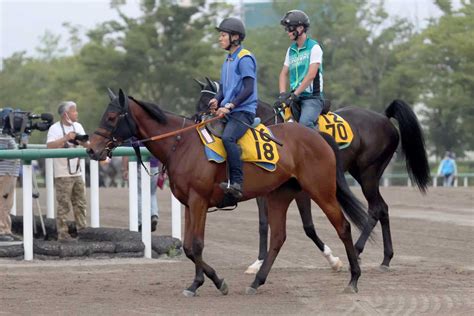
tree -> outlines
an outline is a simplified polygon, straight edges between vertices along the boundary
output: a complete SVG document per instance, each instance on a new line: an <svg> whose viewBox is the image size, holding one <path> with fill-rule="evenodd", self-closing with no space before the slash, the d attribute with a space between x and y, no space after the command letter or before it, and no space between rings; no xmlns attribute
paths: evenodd
<svg viewBox="0 0 474 316"><path fill-rule="evenodd" d="M41 38L40 41L41 45L36 48L37 52L40 54L40 58L46 61L50 61L58 57L63 54L67 49L60 47L60 43L61 37L60 35L56 35L51 32L47 30Z"/></svg>
<svg viewBox="0 0 474 316"><path fill-rule="evenodd" d="M387 23L387 14L383 9L383 1L375 4L371 1L363 0L352 1L334 0L300 1L290 3L275 1L273 7L280 17L289 10L297 8L304 10L309 16L311 23L309 34L323 46L324 89L326 97L331 99L333 108L349 105L354 105L382 111L388 103L396 97L407 97L409 102L415 99L412 94L400 93L410 88L410 81L402 81L391 79L390 74L397 65L396 54L399 46L408 41L412 33L412 26L404 19L396 19L391 23ZM278 75L283 63L284 55L290 43L278 19L274 21L274 26L248 30L249 36L245 43L255 53L259 67L259 91L260 95L271 100L276 96L278 87Z"/></svg>
<svg viewBox="0 0 474 316"><path fill-rule="evenodd" d="M91 41L81 50L80 60L92 77L99 91L105 91L106 86L119 87L138 97L156 102L173 111L192 113L199 90L193 80L206 74L213 76L220 70L215 61L219 50L212 49L215 37L209 35L215 33L217 11L223 8L228 11L229 7L214 3L207 5L205 1L193 1L191 6L180 6L169 0L160 2L149 0L141 3L142 16L135 19L128 18L120 12L120 2L114 3L121 17L120 21L110 21L87 33Z"/></svg>
<svg viewBox="0 0 474 316"><path fill-rule="evenodd" d="M433 20L429 26L419 34L413 37L405 51L400 56L407 68L415 69L418 80L418 99L425 105L423 113L426 118L422 120L428 131L428 140L434 148L434 152L440 156L447 150L453 150L462 155L464 150L474 150L474 130L472 122L474 118L474 108L473 104L474 92L474 5L465 1L460 9L453 11L450 1L437 1L445 14L438 21Z"/></svg>

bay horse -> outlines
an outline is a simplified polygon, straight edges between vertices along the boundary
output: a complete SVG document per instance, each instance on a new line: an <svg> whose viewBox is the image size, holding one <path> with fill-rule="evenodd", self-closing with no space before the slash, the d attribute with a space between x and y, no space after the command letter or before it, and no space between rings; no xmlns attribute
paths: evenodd
<svg viewBox="0 0 474 316"><path fill-rule="evenodd" d="M391 260L394 254L390 229L388 206L381 195L379 189L379 183L385 169L394 155L400 141L402 152L406 159L406 168L410 178L417 186L421 192L425 194L430 178L430 173L422 130L415 114L408 104L401 100L395 100L385 109L385 115L366 109L355 107L345 107L334 111L348 122L354 132L354 138L350 146L340 150L340 154L344 170L349 172L360 185L363 193L368 203L368 222L355 245L358 257L363 251L367 240L379 220L381 224L384 249L384 256L380 267L382 271L387 271ZM328 260L334 270L338 270L342 264L337 257L333 259L330 248L317 236L312 219L310 198L302 191L296 198L305 233L316 245ZM247 269L246 273L255 273L267 253L268 225L266 215L266 204L264 198L257 198L259 209L259 252L257 260ZM219 88L219 83L206 77L206 84L197 80L201 88L200 96L196 108L196 113L204 113L208 108L209 100L215 96ZM257 115L265 125L283 123L283 119L272 106L258 99ZM399 130L390 122L391 117L398 121Z"/></svg>
<svg viewBox="0 0 474 316"><path fill-rule="evenodd" d="M88 152L91 159L103 160L112 155L113 149L132 136L142 140L158 135L176 134L176 137L169 137L159 141L146 141L144 146L167 167L171 190L176 197L185 207L185 229L183 245L185 255L195 263L195 276L191 285L182 293L186 296L195 296L197 290L204 282L205 274L224 295L228 293L228 287L224 279L219 278L215 270L203 259L204 237L207 212L208 208L215 206L223 199L224 194L218 184L226 179L226 164L218 164L208 161L198 134L194 129L192 120L162 110L156 105L129 97L120 89L118 97L112 97L101 119L99 126L91 137ZM269 252L254 280L246 290L246 294L255 294L258 287L264 284L272 266L286 238L286 213L289 205L298 191L303 190L320 206L337 232L345 247L350 267L351 279L344 291L349 293L358 292L357 283L361 273L351 235L351 227L344 214L361 230L367 221L367 215L362 205L354 196L347 185L341 165L337 161L337 152L317 132L295 123L272 125L271 130L275 138L285 145L279 149L280 159L274 172L268 172L250 163L243 163L244 180L242 201L266 195L268 206L268 221L271 231ZM187 128L194 130L183 132Z"/></svg>

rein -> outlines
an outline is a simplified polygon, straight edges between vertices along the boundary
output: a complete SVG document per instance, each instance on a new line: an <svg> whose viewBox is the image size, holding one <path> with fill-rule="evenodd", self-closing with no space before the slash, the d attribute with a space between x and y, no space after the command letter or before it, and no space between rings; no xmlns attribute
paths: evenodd
<svg viewBox="0 0 474 316"><path fill-rule="evenodd" d="M155 141L159 140L176 135L177 135L175 143L170 150L167 155L167 161L172 151L175 151L178 144L181 139L179 134L186 131L190 130L194 128L221 118L221 116L217 116L213 118L187 127L181 127L181 129L163 134L162 135L158 135L144 139L138 140L133 142L132 145L137 157L137 159L144 168L149 175L152 176L149 171L144 164L141 155L141 153L137 144L146 142L151 141ZM166 163L162 162L161 172L163 175L166 171ZM184 126L185 122L185 118L183 121L183 126Z"/></svg>
<svg viewBox="0 0 474 316"><path fill-rule="evenodd" d="M144 139L138 140L140 142L156 141L159 140L172 136L176 135L181 133L195 128L219 119L223 118L225 116L217 116L212 118L192 125L187 127L182 128L178 130L159 135L158 135Z"/></svg>

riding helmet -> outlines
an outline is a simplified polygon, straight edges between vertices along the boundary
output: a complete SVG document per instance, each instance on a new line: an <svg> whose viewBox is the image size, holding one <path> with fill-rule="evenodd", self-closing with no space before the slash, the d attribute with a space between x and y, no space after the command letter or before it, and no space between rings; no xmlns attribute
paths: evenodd
<svg viewBox="0 0 474 316"><path fill-rule="evenodd" d="M304 12L300 10L291 10L286 13L283 17L280 22L281 25L286 26L303 26L307 29L310 25L310 20L307 14Z"/></svg>
<svg viewBox="0 0 474 316"><path fill-rule="evenodd" d="M239 35L241 41L243 41L245 37L245 27L243 23L240 19L232 17L228 18L225 18L219 25L216 29L221 32L225 32L231 34L231 35L235 34Z"/></svg>

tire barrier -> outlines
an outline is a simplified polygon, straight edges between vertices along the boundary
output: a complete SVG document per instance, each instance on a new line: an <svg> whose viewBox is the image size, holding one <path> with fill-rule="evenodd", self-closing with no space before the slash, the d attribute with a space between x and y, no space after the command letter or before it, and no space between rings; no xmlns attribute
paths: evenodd
<svg viewBox="0 0 474 316"><path fill-rule="evenodd" d="M78 232L73 221L68 223L69 232L73 237L77 237L75 241L61 242L56 241L57 234L55 220L46 218L44 220L46 231L46 237L42 232L39 217L35 217L36 228L33 243L33 252L36 259L49 260L54 259L88 257L91 258L140 258L144 256L145 246L141 238L141 233L119 228L86 228ZM159 258L163 256L173 257L182 253L182 245L179 239L168 236L152 236L152 258ZM5 257L23 259L23 246L21 242L12 242L10 245L0 246L0 257ZM20 216L12 216L12 231L16 234L22 235L23 230L23 218Z"/></svg>

